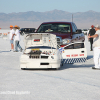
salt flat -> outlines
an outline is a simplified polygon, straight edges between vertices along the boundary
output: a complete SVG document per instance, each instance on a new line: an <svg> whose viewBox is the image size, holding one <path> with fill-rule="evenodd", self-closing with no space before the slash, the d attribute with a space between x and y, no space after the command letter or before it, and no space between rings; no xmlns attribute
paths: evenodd
<svg viewBox="0 0 100 100"><path fill-rule="evenodd" d="M98 70L93 70L92 67L94 66L93 57L93 51L90 51L90 45L86 36L86 40L85 42L87 50L88 55L88 59L85 63L67 64L66 64L58 70L21 70L19 66L19 58L21 54L21 52L10 52L10 44L9 40L5 40L1 38L0 39L0 100L100 100L100 71ZM21 43L20 43L23 48L24 48L23 39L22 37Z"/></svg>

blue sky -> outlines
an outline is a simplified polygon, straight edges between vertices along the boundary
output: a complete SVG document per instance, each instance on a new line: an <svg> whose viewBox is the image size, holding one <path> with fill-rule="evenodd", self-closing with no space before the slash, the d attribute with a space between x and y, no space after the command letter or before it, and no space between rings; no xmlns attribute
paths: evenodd
<svg viewBox="0 0 100 100"><path fill-rule="evenodd" d="M5 13L9 13L16 12L14 13L22 12L33 11L37 12L41 12L50 11L55 9L60 10L67 11L72 13L77 12L85 12L91 10L98 12L100 12L100 0L0 0L0 14L1 12Z"/></svg>

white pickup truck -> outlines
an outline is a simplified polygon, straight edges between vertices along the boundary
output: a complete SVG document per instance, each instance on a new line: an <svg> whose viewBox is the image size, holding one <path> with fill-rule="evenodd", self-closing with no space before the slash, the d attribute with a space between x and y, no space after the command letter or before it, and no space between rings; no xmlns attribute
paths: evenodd
<svg viewBox="0 0 100 100"><path fill-rule="evenodd" d="M49 68L53 68L57 69L60 68L61 63L62 55L57 46L57 44L56 35L52 34L44 33L39 34L41 33L30 33L32 34L24 35L25 49L23 53L20 58L20 68L23 69L27 69L31 68L34 69L32 68L39 69Z"/></svg>

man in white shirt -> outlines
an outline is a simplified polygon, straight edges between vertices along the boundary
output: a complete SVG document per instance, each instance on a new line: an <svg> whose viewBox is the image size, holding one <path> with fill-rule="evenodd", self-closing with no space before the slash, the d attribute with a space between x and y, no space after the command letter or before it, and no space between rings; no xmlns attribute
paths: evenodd
<svg viewBox="0 0 100 100"><path fill-rule="evenodd" d="M9 32L11 46L11 50L9 51L13 51L14 50L14 46L13 42L14 38L14 33L15 33L12 25L10 25L10 34Z"/></svg>
<svg viewBox="0 0 100 100"><path fill-rule="evenodd" d="M88 38L94 38L93 42L94 52L94 60L95 66L91 68L94 69L99 69L100 71L100 26L98 25L96 25L95 27L96 33L94 34L96 35L88 36Z"/></svg>
<svg viewBox="0 0 100 100"><path fill-rule="evenodd" d="M15 35L14 39L15 43L15 51L13 52L18 52L18 47L22 53L22 48L19 43L20 41L20 35L19 28L16 24L14 28L15 28Z"/></svg>

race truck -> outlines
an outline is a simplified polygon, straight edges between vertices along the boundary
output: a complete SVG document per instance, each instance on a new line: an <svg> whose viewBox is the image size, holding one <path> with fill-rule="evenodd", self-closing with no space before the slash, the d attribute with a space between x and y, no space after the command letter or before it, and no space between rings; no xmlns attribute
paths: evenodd
<svg viewBox="0 0 100 100"><path fill-rule="evenodd" d="M78 27L74 24L76 23L70 22L45 22L43 23L42 23L36 31L36 33L47 33L54 34L56 35L57 43L58 45L60 50L61 50L64 63L74 63L81 62L85 62L87 58L87 53L86 49L84 45L85 37L83 33L82 34L82 30L76 28Z"/></svg>
<svg viewBox="0 0 100 100"><path fill-rule="evenodd" d="M20 68L23 69L30 69L30 68L34 69L32 68L37 69L43 69L47 68L45 69L49 68L56 69L60 68L61 64L62 56L61 51L60 53L58 46L57 48L57 44L56 35L55 34L43 33L39 34L41 33L29 33L31 34L26 34L24 35L25 51L24 49L23 53L20 58Z"/></svg>

